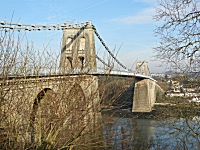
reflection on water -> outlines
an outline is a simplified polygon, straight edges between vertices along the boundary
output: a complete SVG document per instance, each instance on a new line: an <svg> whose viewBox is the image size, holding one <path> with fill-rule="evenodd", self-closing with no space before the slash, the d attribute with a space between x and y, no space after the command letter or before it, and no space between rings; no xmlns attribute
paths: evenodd
<svg viewBox="0 0 200 150"><path fill-rule="evenodd" d="M158 149L194 149L192 150L200 149L200 135L196 135L200 133L200 126L199 120L193 120L187 121L182 119L176 120L170 119L172 120L159 121L151 119L140 119L121 117L114 116L110 117L110 115L103 114L103 120L107 123L103 127L104 140L104 144L106 147L106 149L126 150L129 149L151 149L149 150ZM192 129L191 127L187 125L191 125Z"/></svg>

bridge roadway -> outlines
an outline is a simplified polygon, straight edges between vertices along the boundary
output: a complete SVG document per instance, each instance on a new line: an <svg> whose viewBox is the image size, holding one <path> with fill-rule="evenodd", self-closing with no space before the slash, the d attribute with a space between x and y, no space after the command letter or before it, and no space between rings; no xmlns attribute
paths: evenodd
<svg viewBox="0 0 200 150"><path fill-rule="evenodd" d="M108 70L104 69L99 68L98 67L96 71L92 71L91 74L94 75L107 75L114 76L129 77L135 77L141 79L149 79L153 81L157 82L156 80L149 76L148 76L141 74L136 74L135 72L120 70L112 70L106 69Z"/></svg>
<svg viewBox="0 0 200 150"><path fill-rule="evenodd" d="M140 80L145 79L149 79L155 82L158 82L150 76L147 76L142 74L138 74L132 71L120 70L112 69L106 69L98 68L96 69L89 70L85 69L78 69L68 70L64 72L60 71L62 70L43 69L36 73L32 71L29 71L26 75L24 74L16 75L18 76L13 75L9 75L8 78L12 79L13 78L22 78L26 77L27 78L44 77L54 77L74 75L79 75L84 74L98 76L111 76L128 77L134 77L140 79Z"/></svg>

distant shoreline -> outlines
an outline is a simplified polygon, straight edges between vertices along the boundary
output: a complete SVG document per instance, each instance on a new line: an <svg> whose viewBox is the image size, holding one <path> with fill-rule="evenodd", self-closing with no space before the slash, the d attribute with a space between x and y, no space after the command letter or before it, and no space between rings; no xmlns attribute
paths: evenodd
<svg viewBox="0 0 200 150"><path fill-rule="evenodd" d="M132 118L147 119L151 119L160 120L170 118L180 118L184 117L182 115L189 117L200 116L200 106L194 107L193 108L188 106L182 107L184 106L179 106L175 104L165 103L156 103L153 110L150 112L132 112L132 110L131 108L123 109L117 107L107 108L103 108L100 112L104 115L111 115L114 117L119 117Z"/></svg>

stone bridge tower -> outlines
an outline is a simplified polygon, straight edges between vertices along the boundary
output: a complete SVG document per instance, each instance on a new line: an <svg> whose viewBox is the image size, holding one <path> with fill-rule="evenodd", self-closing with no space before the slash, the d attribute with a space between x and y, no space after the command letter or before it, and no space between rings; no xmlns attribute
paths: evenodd
<svg viewBox="0 0 200 150"><path fill-rule="evenodd" d="M83 27L68 28L63 30L62 47L60 64L60 68L65 70L71 70L76 69L83 70L81 69L88 70L95 69L96 67L96 54L94 36L94 31L95 29L91 22L90 20L85 28Z"/></svg>
<svg viewBox="0 0 200 150"><path fill-rule="evenodd" d="M148 63L147 61L143 61L142 63L142 61L138 61L136 64L136 73L141 74L148 76L149 76L149 72Z"/></svg>

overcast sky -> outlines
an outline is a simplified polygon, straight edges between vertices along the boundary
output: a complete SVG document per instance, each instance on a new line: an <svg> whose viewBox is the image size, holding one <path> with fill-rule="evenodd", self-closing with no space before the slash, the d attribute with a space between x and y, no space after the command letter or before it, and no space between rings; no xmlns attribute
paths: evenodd
<svg viewBox="0 0 200 150"><path fill-rule="evenodd" d="M61 23L66 21L75 22L91 20L94 25L101 36L109 48L112 50L116 47L116 50L120 49L117 56L122 63L129 68L133 66L134 62L138 60L142 61L145 60L149 62L149 68L151 72L163 72L162 68L157 67L158 63L159 62L151 61L154 54L152 49L158 41L154 35L154 31L156 23L152 20L152 16L154 13L154 6L156 6L156 0L14 0L4 0L0 6L1 11L0 16L0 20L6 20L10 21L11 17L13 22L20 22L26 24L44 24ZM99 55L103 55L106 51L97 44L96 48L98 51ZM13 13L15 15L12 17ZM123 46L120 48L121 44Z"/></svg>

